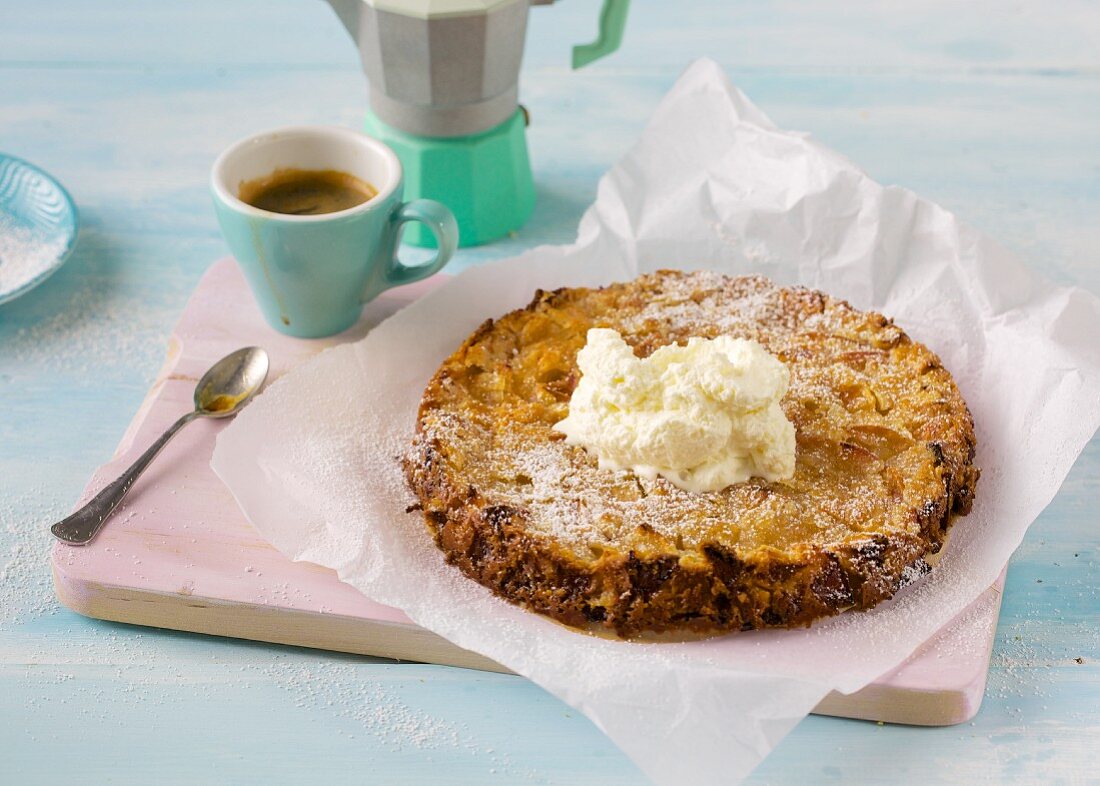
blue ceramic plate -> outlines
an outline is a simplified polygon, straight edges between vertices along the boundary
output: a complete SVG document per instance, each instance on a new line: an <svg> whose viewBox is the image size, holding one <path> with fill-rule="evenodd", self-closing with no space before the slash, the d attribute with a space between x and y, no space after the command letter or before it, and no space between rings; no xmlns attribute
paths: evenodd
<svg viewBox="0 0 1100 786"><path fill-rule="evenodd" d="M0 305L20 296L43 282L63 264L71 253L77 237L78 219L76 207L66 190L46 172L23 160L0 153Z"/></svg>

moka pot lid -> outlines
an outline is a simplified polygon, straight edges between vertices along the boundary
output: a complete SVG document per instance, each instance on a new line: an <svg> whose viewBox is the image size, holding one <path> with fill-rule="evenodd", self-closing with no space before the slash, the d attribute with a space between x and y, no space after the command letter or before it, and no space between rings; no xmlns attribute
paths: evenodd
<svg viewBox="0 0 1100 786"><path fill-rule="evenodd" d="M377 10L422 19L432 19L483 14L502 6L518 2L528 2L528 0L363 0L363 2Z"/></svg>

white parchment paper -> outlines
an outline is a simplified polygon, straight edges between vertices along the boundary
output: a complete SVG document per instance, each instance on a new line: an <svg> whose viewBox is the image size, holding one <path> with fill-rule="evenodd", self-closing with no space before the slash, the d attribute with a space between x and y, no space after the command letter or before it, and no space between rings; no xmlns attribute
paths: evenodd
<svg viewBox="0 0 1100 786"><path fill-rule="evenodd" d="M331 349L273 384L219 438L212 464L261 533L291 558L327 565L370 598L401 608L418 624L527 676L591 718L658 784L733 782L749 772L830 690L853 692L898 664L993 582L1034 518L1047 505L1100 421L1100 300L1081 289L1056 288L1033 275L1009 253L938 206L899 188L879 186L850 162L800 133L780 130L729 83L715 63L695 62L661 103L637 145L603 179L572 246L538 248L518 258L469 270L383 323L360 342ZM760 273L786 284L801 283L886 314L938 353L961 387L976 420L982 474L973 513L959 522L937 570L871 612L845 614L803 630L758 632L684 644L636 644L584 636L505 603L442 562L418 515L404 513L411 500L396 460L411 439L420 392L439 363L484 319L527 304L536 288L603 284L662 267L712 268L735 274Z"/></svg>

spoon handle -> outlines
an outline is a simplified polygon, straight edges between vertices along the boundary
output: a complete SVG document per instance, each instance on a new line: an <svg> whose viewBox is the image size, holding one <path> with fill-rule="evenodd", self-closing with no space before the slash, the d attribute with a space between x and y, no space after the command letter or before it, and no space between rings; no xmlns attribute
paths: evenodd
<svg viewBox="0 0 1100 786"><path fill-rule="evenodd" d="M201 415L198 411L192 411L181 417L166 431L118 478L106 486L93 498L81 508L51 527L52 534L61 541L70 545L82 546L90 542L96 535L110 515L124 498L139 477L168 442L184 426Z"/></svg>

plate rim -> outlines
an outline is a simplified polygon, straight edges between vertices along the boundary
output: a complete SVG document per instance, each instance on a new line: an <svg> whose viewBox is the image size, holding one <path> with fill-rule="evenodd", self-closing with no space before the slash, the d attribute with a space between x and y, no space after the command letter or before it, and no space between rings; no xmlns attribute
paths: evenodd
<svg viewBox="0 0 1100 786"><path fill-rule="evenodd" d="M45 178L57 189L68 207L72 218L68 231L67 242L63 251L58 254L54 262L44 270L32 278L8 292L0 291L0 305L13 301L42 284L66 263L74 251L80 228L80 214L75 202L67 188L53 175L41 167L21 157L0 151L0 161L10 160Z"/></svg>

